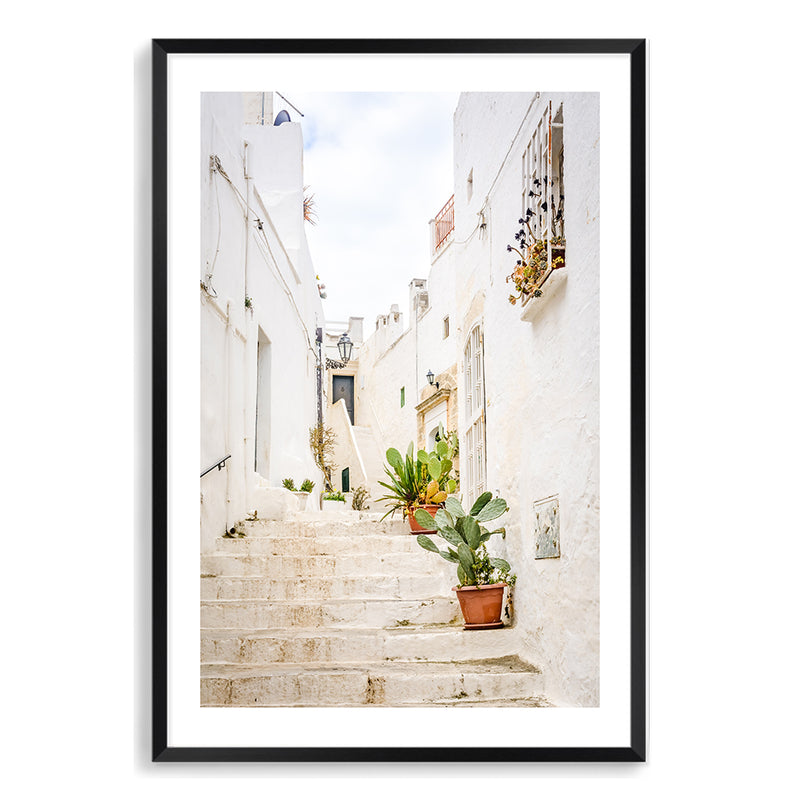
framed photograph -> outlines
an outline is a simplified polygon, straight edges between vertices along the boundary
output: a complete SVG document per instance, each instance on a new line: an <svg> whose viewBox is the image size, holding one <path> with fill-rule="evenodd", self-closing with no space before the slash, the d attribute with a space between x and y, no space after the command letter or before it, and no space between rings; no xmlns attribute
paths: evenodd
<svg viewBox="0 0 800 800"><path fill-rule="evenodd" d="M642 761L646 759L646 618L647 464L646 435L646 42L642 40L153 40L153 759L157 761Z"/></svg>

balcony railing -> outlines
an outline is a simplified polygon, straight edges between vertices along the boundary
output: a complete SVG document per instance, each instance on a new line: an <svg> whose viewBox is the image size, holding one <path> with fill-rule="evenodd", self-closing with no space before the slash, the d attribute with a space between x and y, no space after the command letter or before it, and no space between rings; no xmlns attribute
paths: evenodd
<svg viewBox="0 0 800 800"><path fill-rule="evenodd" d="M454 230L454 196L451 196L432 221L432 253L435 254L451 237Z"/></svg>

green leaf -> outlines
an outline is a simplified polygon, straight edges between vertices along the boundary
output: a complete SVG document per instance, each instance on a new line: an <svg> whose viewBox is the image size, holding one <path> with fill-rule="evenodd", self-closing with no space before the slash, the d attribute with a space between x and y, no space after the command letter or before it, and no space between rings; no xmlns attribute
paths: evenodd
<svg viewBox="0 0 800 800"><path fill-rule="evenodd" d="M494 558L490 560L491 566L501 571L505 572L509 572L511 568L509 563L503 559L499 558Z"/></svg>
<svg viewBox="0 0 800 800"><path fill-rule="evenodd" d="M458 564L458 557L456 552L451 549L446 550L448 551L439 551L439 554L446 560L450 562Z"/></svg>
<svg viewBox="0 0 800 800"><path fill-rule="evenodd" d="M442 473L442 467L441 463L437 460L431 459L428 464L428 471L432 479L438 481L438 480Z"/></svg>
<svg viewBox="0 0 800 800"><path fill-rule="evenodd" d="M458 485L457 480L450 478L447 482L446 488L447 492L451 494L456 492Z"/></svg>
<svg viewBox="0 0 800 800"><path fill-rule="evenodd" d="M505 500L501 498L495 498L487 503L478 514L476 518L478 522L485 522L496 518L502 515L507 509L507 504Z"/></svg>
<svg viewBox="0 0 800 800"><path fill-rule="evenodd" d="M457 568L457 573L459 585L466 585L466 575L460 563L458 563Z"/></svg>
<svg viewBox="0 0 800 800"><path fill-rule="evenodd" d="M417 458L420 463L428 465L429 460L430 456L427 452L423 450L419 450L417 454Z"/></svg>
<svg viewBox="0 0 800 800"><path fill-rule="evenodd" d="M453 462L445 458L441 462L442 476L446 476L452 468Z"/></svg>
<svg viewBox="0 0 800 800"><path fill-rule="evenodd" d="M395 470L397 472L402 469L402 458L398 450L394 448L389 448L386 453L386 458L388 462Z"/></svg>
<svg viewBox="0 0 800 800"><path fill-rule="evenodd" d="M424 529L436 529L436 525L434 519L426 509L418 509L414 515L416 522Z"/></svg>
<svg viewBox="0 0 800 800"><path fill-rule="evenodd" d="M413 461L414 457L414 444L412 440L409 445L407 452L407 457L408 459Z"/></svg>
<svg viewBox="0 0 800 800"><path fill-rule="evenodd" d="M479 496L472 507L469 512L470 516L476 516L492 498L492 492L485 492Z"/></svg>
<svg viewBox="0 0 800 800"><path fill-rule="evenodd" d="M436 513L434 520L437 528L441 529L445 526L453 527L453 519L452 517L445 508L440 508Z"/></svg>
<svg viewBox="0 0 800 800"><path fill-rule="evenodd" d="M441 553L441 552L434 542L428 537L420 533L416 538L419 545L424 549L437 553Z"/></svg>
<svg viewBox="0 0 800 800"><path fill-rule="evenodd" d="M436 444L436 453L440 458L444 458L447 454L449 449L446 440L440 439Z"/></svg>
<svg viewBox="0 0 800 800"><path fill-rule="evenodd" d="M468 545L462 542L458 547L457 553L459 564L462 568L467 579L473 583L475 582L475 576L473 567L474 561L474 554Z"/></svg>
<svg viewBox="0 0 800 800"><path fill-rule="evenodd" d="M474 550L479 546L481 534L478 524L473 517L468 516L464 518L463 529L463 536L470 548Z"/></svg>
<svg viewBox="0 0 800 800"><path fill-rule="evenodd" d="M457 498L450 496L445 502L445 507L450 514L455 518L464 517L465 513L461 504Z"/></svg>
<svg viewBox="0 0 800 800"><path fill-rule="evenodd" d="M439 529L439 535L450 544L457 548L462 544L465 544L463 537L453 528L447 526Z"/></svg>

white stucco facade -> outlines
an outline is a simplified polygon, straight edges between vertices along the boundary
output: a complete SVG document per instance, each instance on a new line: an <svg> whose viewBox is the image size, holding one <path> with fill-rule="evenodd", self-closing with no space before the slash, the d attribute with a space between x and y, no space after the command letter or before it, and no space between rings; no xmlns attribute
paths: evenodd
<svg viewBox="0 0 800 800"><path fill-rule="evenodd" d="M599 701L599 557L600 535L599 456L599 97L595 94L475 94L462 94L454 116L454 231L434 254L428 276L411 281L407 328L391 316L391 328L379 317L376 330L361 347L358 401L384 450L391 445L404 451L410 441L428 447L429 427L448 416L445 400L450 400L449 428L459 431L462 490L467 490L466 433L474 425L475 436L482 432L480 459L483 487L507 499L511 511L502 519L508 532L505 541L491 540L494 553L507 556L518 576L514 606L520 652L545 668L551 693L564 705L597 705ZM507 252L525 209L524 175L525 155L536 132L548 131L563 152L561 183L567 266L550 274L541 298L511 305L506 277L514 268L516 255ZM560 554L551 558L536 558L536 515L545 500L558 505ZM482 360L464 360L468 341L482 345ZM441 387L429 386L425 376L430 369ZM476 391L483 393L483 403L471 396Z"/></svg>
<svg viewBox="0 0 800 800"><path fill-rule="evenodd" d="M317 494L322 481L308 445L308 432L317 420L316 328L324 324L321 302L303 226L303 136L299 123L272 124L271 93L205 93L201 99L202 261L200 268L201 386L201 472L228 455L224 469L213 469L200 479L202 549L206 553L215 539L254 509L263 517L278 513L295 499L274 489L290 476L298 486L305 477L317 482Z"/></svg>

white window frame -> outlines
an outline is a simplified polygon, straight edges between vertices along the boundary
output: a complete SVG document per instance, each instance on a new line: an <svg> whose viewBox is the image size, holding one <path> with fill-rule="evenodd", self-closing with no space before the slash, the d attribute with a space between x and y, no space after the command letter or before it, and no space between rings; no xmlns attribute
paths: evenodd
<svg viewBox="0 0 800 800"><path fill-rule="evenodd" d="M463 352L465 433L461 453L461 486L465 506L467 510L486 489L485 388L482 321L472 327L467 335Z"/></svg>
<svg viewBox="0 0 800 800"><path fill-rule="evenodd" d="M553 113L552 100L548 102L522 155L522 178L521 217L525 218L528 207L533 211L531 228L535 239L545 239L548 244L548 268L552 263L552 237L565 237L564 202L561 198L564 194L563 163L563 105L559 105ZM555 130L560 130L560 145L558 154L554 150L554 134ZM557 220L559 209L562 213Z"/></svg>

